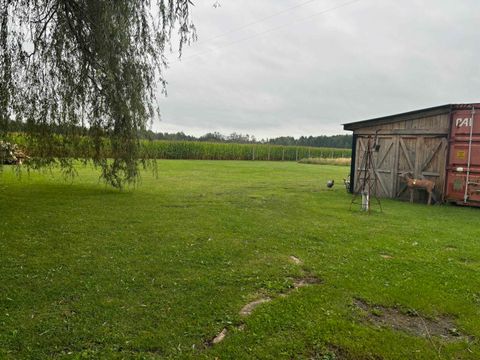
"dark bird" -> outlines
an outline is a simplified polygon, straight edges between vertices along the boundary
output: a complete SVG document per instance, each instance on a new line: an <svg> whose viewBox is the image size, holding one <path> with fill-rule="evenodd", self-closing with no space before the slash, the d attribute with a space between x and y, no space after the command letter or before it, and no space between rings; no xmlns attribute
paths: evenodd
<svg viewBox="0 0 480 360"><path fill-rule="evenodd" d="M332 188L334 185L334 180L329 180L327 183L327 187L330 188Z"/></svg>

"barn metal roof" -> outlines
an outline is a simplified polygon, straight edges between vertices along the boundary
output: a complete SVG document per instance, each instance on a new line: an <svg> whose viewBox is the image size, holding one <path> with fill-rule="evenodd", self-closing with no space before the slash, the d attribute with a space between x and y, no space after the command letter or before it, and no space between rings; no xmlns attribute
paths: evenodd
<svg viewBox="0 0 480 360"><path fill-rule="evenodd" d="M454 109L471 108L473 105L476 108L480 108L480 103L471 103L469 104L449 104L432 107L396 114L349 123L343 124L344 130L355 130L363 127L379 125L383 124L396 122L398 121L411 120L422 117L429 116L434 116L444 114L449 112Z"/></svg>

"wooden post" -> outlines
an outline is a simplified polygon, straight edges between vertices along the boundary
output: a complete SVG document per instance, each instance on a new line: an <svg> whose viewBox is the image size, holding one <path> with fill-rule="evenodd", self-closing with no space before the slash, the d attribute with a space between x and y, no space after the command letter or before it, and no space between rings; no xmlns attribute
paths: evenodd
<svg viewBox="0 0 480 360"><path fill-rule="evenodd" d="M270 146L268 146L268 161L270 161Z"/></svg>
<svg viewBox="0 0 480 360"><path fill-rule="evenodd" d="M296 160L298 163L298 147L296 150Z"/></svg>
<svg viewBox="0 0 480 360"><path fill-rule="evenodd" d="M253 147L252 152L252 160L255 160L255 147Z"/></svg>
<svg viewBox="0 0 480 360"><path fill-rule="evenodd" d="M393 160L392 177L391 189L392 189L390 196L393 198L396 198L398 193L400 189L398 185L399 185L400 182L398 176L399 170L398 172L399 166L399 156L400 146L399 141L400 136L394 136L393 135L392 140L394 143L394 156Z"/></svg>
<svg viewBox="0 0 480 360"><path fill-rule="evenodd" d="M425 151L424 138L423 136L419 136L416 140L415 158L414 169L414 175L413 173L414 178L418 179L422 179L422 160L422 155Z"/></svg>
<svg viewBox="0 0 480 360"><path fill-rule="evenodd" d="M285 150L286 149L282 148L282 161L284 161Z"/></svg>

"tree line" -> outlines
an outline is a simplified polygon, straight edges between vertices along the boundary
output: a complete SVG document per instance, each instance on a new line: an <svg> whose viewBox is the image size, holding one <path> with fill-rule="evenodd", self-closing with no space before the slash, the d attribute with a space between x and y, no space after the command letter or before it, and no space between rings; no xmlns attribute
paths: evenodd
<svg viewBox="0 0 480 360"><path fill-rule="evenodd" d="M186 141L195 141L221 143L256 144L266 144L290 146L326 147L333 148L351 148L352 140L352 135L338 135L328 136L324 135L318 136L303 136L296 138L290 136L286 136L264 139L257 139L254 135L233 133L229 135L224 135L218 132L208 133L204 135L197 137L180 132L175 133L159 132L155 132L148 130L143 132L139 135L142 139L157 140Z"/></svg>
<svg viewBox="0 0 480 360"><path fill-rule="evenodd" d="M233 133L229 135L224 135L218 132L209 133L197 137L192 135L188 135L183 132L170 133L164 132L155 132L151 130L140 130L138 134L139 139L146 140L186 141L196 141L216 143L251 144L265 144L289 146L299 146L322 147L341 149L350 149L352 146L352 135L338 135L302 136L295 138L292 136L283 136L267 139L257 139L254 135ZM84 127L74 125L67 127L54 124L43 124L49 128L49 132L56 134L65 135L69 132L73 131L77 134L85 136L89 136L92 131ZM20 121L12 120L8 122L8 132L28 132L31 125ZM37 131L39 130L37 125Z"/></svg>
<svg viewBox="0 0 480 360"><path fill-rule="evenodd" d="M336 135L328 136L324 135L318 136L302 136L298 138L287 136L265 139L257 139L255 136L247 134L240 134L235 132L228 135L224 135L218 132L211 132L198 137L180 132L175 133L161 132L155 132L151 130L140 130L138 134L139 139L146 140L185 141L189 141L217 143L256 144L265 144L289 146L318 147L349 149L352 143L352 135ZM91 130L80 126L73 126L67 127L54 124L44 124L43 127L49 127L48 132L56 134L64 135L73 130L77 134L85 136L90 136ZM20 121L8 121L8 132L28 132L31 125Z"/></svg>

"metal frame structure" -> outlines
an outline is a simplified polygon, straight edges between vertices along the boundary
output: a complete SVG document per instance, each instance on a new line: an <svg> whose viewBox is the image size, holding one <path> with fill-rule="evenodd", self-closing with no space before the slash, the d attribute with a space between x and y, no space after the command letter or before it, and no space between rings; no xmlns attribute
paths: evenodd
<svg viewBox="0 0 480 360"><path fill-rule="evenodd" d="M360 168L361 175L359 185L360 183L360 191L354 194L350 206L350 211L353 204L358 204L357 201L360 193L362 199L361 206L361 210L370 213L371 209L371 200L372 194L375 199L381 211L383 211L380 200L377 195L377 184L378 180L373 156L373 152L378 152L379 147L377 133L374 139L370 135L368 138L366 147L362 157Z"/></svg>

